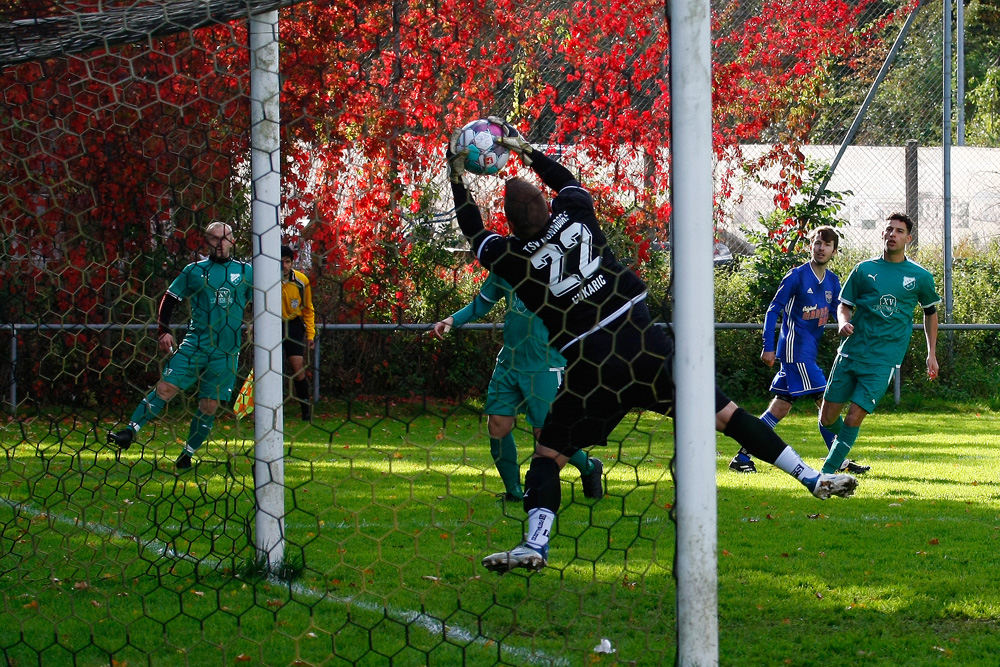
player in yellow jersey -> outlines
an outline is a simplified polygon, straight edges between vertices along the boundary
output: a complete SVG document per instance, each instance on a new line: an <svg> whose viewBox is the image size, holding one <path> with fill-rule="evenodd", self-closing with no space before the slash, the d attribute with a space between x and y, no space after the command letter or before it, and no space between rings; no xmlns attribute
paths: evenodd
<svg viewBox="0 0 1000 667"><path fill-rule="evenodd" d="M282 305L283 329L283 350L290 368L288 373L292 380L294 396L301 403L301 413L303 421L309 421L311 417L311 397L305 371L305 352L314 350L315 342L315 313L312 300L310 281L305 274L292 268L295 253L289 246L281 246L282 270Z"/></svg>

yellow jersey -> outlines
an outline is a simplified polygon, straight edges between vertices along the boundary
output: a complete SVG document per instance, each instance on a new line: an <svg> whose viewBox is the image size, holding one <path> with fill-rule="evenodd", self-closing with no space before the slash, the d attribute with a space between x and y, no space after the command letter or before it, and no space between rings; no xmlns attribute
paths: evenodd
<svg viewBox="0 0 1000 667"><path fill-rule="evenodd" d="M301 316L304 322L307 340L313 340L315 336L315 315L312 300L310 282L304 273L292 269L289 278L282 280L282 315L284 320L290 320Z"/></svg>

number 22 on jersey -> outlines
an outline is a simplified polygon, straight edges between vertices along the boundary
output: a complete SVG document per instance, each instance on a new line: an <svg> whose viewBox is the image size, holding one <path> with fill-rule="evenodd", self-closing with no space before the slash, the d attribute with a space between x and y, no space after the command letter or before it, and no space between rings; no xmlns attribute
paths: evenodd
<svg viewBox="0 0 1000 667"><path fill-rule="evenodd" d="M549 266L549 289L554 296L559 297L564 295L580 285L600 268L601 258L595 251L592 232L580 222L572 222L558 236L558 242L554 239L545 244L531 256L532 264L537 270ZM580 248L579 253L569 254L578 244Z"/></svg>

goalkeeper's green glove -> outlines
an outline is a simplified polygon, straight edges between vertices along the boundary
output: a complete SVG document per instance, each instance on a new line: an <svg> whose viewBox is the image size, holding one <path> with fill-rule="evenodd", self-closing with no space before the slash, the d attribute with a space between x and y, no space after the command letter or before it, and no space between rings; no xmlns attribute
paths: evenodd
<svg viewBox="0 0 1000 667"><path fill-rule="evenodd" d="M532 163L531 155L534 150L530 143L526 141L515 127L505 120L495 116L489 116L487 120L503 128L504 134L495 141L501 145L518 154L522 161L526 166L530 166Z"/></svg>

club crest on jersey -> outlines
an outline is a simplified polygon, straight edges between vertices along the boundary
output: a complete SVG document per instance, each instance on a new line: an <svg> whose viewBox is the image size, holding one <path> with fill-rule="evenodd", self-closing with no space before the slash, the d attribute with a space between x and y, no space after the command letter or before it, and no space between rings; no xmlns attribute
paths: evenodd
<svg viewBox="0 0 1000 667"><path fill-rule="evenodd" d="M825 290L825 297L826 301L828 304L832 303L832 298L833 298L831 290L827 290L826 292Z"/></svg>
<svg viewBox="0 0 1000 667"><path fill-rule="evenodd" d="M913 277L903 276L903 287L907 290L914 290L916 283L916 279Z"/></svg>
<svg viewBox="0 0 1000 667"><path fill-rule="evenodd" d="M897 312L897 304L895 296L891 294L887 295L880 296L879 305L875 310L884 317L888 318Z"/></svg>
<svg viewBox="0 0 1000 667"><path fill-rule="evenodd" d="M242 277L242 273L229 273L229 280L231 284L236 285L240 284Z"/></svg>
<svg viewBox="0 0 1000 667"><path fill-rule="evenodd" d="M223 288L216 291L216 304L223 306L228 306L233 305L234 299L232 291L226 288Z"/></svg>
<svg viewBox="0 0 1000 667"><path fill-rule="evenodd" d="M290 301L290 305L292 309L298 309L300 305L300 300L298 299L291 299Z"/></svg>

